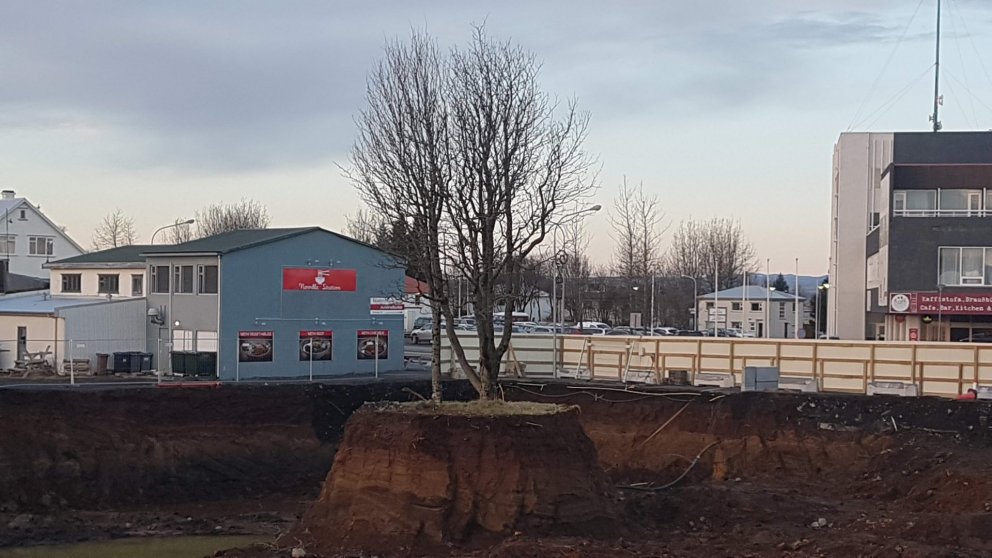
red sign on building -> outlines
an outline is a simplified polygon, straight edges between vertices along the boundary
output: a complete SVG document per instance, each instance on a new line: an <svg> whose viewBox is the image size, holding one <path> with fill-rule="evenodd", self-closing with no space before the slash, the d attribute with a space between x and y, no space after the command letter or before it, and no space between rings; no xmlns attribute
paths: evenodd
<svg viewBox="0 0 992 558"><path fill-rule="evenodd" d="M294 291L342 291L355 292L357 287L357 275L355 270L341 269L294 268L283 268L283 290Z"/></svg>
<svg viewBox="0 0 992 558"><path fill-rule="evenodd" d="M923 292L899 293L890 296L889 307L893 313L908 314L937 314L941 313L951 315L992 315L992 294L973 294Z"/></svg>

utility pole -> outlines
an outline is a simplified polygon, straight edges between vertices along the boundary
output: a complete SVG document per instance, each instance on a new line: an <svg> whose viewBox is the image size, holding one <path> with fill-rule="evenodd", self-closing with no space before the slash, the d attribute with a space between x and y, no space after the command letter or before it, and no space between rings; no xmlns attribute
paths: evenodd
<svg viewBox="0 0 992 558"><path fill-rule="evenodd" d="M938 132L942 127L938 118L941 99L940 100L939 87L940 51L940 30L941 8L941 0L937 0L936 37L935 68L934 102L933 107L933 113L931 117L933 132Z"/></svg>

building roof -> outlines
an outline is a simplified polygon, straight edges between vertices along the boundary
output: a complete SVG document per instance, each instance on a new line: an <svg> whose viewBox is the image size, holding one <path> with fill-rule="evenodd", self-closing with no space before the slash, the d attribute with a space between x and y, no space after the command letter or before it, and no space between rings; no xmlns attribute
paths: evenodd
<svg viewBox="0 0 992 558"><path fill-rule="evenodd" d="M61 308L105 303L109 300L105 297L52 297L48 291L37 292L13 294L0 296L0 314L17 314L56 315Z"/></svg>
<svg viewBox="0 0 992 558"><path fill-rule="evenodd" d="M26 198L20 197L12 198L0 198L0 211L7 215L11 213L24 204L29 207L58 234L60 235L75 248L82 252L84 249L69 236L62 227L55 223L36 206L30 203Z"/></svg>
<svg viewBox="0 0 992 558"><path fill-rule="evenodd" d="M766 299L784 301L793 301L797 298L795 294L766 289L765 287L751 285L746 288L746 299L759 301ZM736 287L724 290L717 293L709 293L698 297L702 300L714 300L718 294L720 300L744 300L745 296L745 287ZM798 296L799 300L807 300L802 296Z"/></svg>
<svg viewBox="0 0 992 558"><path fill-rule="evenodd" d="M2 293L13 293L44 290L49 288L50 284L48 279L35 277L12 273L7 273L4 279Z"/></svg>
<svg viewBox="0 0 992 558"><path fill-rule="evenodd" d="M137 264L144 265L145 259L142 254L152 246L148 245L130 245L86 253L76 256L58 260L44 264L43 267L48 268L79 267L94 267L103 264Z"/></svg>
<svg viewBox="0 0 992 558"><path fill-rule="evenodd" d="M178 244L149 247L141 253L146 256L181 254L216 254L221 255L258 246L312 232L319 231L336 236L344 240L375 249L379 249L344 235L323 229L319 227L243 229L223 233Z"/></svg>

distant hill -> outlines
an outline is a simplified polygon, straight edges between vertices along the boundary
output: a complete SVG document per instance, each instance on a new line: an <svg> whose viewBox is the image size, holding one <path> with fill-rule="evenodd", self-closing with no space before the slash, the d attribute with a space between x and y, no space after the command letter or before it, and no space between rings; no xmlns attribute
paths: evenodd
<svg viewBox="0 0 992 558"><path fill-rule="evenodd" d="M799 295L815 295L817 287L828 277L826 275L816 276L809 276L799 275ZM765 286L765 274L756 274L748 278L748 284ZM795 279L795 274L782 274L790 288L790 292L794 291ZM774 282L779 274L775 273L771 275L770 282Z"/></svg>

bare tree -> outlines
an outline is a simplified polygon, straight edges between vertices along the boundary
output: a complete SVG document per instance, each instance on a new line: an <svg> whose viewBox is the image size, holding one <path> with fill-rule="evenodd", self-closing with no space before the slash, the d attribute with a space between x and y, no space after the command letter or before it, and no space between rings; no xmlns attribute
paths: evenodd
<svg viewBox="0 0 992 558"><path fill-rule="evenodd" d="M180 244L194 239L194 234L193 226L188 223L188 219L184 218L177 218L174 222L172 227L168 229L168 239L171 244Z"/></svg>
<svg viewBox="0 0 992 558"><path fill-rule="evenodd" d="M266 207L259 202L251 199L243 199L238 202L227 204L214 204L197 211L194 215L197 233L197 237L201 238L235 230L250 229L263 229L268 227L270 220Z"/></svg>
<svg viewBox="0 0 992 558"><path fill-rule="evenodd" d="M659 272L662 261L662 253L660 247L660 240L666 229L663 223L664 219L657 196L650 196L644 193L643 182L635 187L628 185L625 177L610 215L610 220L616 245L614 256L614 271L617 275L626 279L631 310L639 311L645 319L651 314L651 277Z"/></svg>
<svg viewBox="0 0 992 558"><path fill-rule="evenodd" d="M351 168L344 171L353 182L370 213L385 222L407 223L411 229L400 265L426 283L430 292L421 294L431 303L433 321L432 350L432 399L440 403L440 345L442 305L449 305L448 317L451 324L447 267L441 264L441 246L444 206L452 178L445 92L447 67L435 42L423 34L414 33L409 43L392 42L386 45L384 57L368 76L366 93L368 105L358 119L358 137L351 153Z"/></svg>
<svg viewBox="0 0 992 558"><path fill-rule="evenodd" d="M384 232L387 226L381 215L361 207L353 216L349 215L346 216L346 230L349 236L364 243L377 246L383 240Z"/></svg>
<svg viewBox="0 0 992 558"><path fill-rule="evenodd" d="M505 305L503 319L510 323L512 310L522 301L521 278L528 256L543 242L557 216L583 199L591 190L590 161L582 149L587 120L571 104L561 107L537 86L538 63L532 55L513 45L492 41L477 27L469 47L442 56L432 40L416 33L409 44L387 44L385 58L370 76L367 91L369 106L359 119L359 136L352 154L352 169L347 171L370 210L382 213L391 222L402 219L417 228L415 246L406 262L427 277L436 324L444 317L448 337L461 370L483 398L494 398L502 358L509 346L511 327L504 328L497 342L494 311L498 302ZM475 316L480 355L477 367L469 363L455 329L447 276L455 274L464 279ZM437 357L439 332L435 332L435 361Z"/></svg>
<svg viewBox="0 0 992 558"><path fill-rule="evenodd" d="M720 290L729 288L742 284L744 272L752 273L756 270L755 253L753 247L743 230L740 222L731 218L713 218L707 221L697 221L690 218L682 221L673 236L667 258L667 272L672 275L684 275L698 279L701 286L709 285L710 290Z"/></svg>
<svg viewBox="0 0 992 558"><path fill-rule="evenodd" d="M122 210L116 209L113 213L107 214L93 232L93 249L98 250L127 246L134 244L136 236L134 222L132 218L126 216Z"/></svg>
<svg viewBox="0 0 992 558"><path fill-rule="evenodd" d="M497 285L501 284L511 300L518 295L519 276L524 260L545 240L553 223L569 208L579 205L592 192L591 161L582 148L589 118L577 112L574 102L561 107L538 86L539 63L532 54L510 43L490 40L482 28L476 28L468 49L452 51L448 94L452 152L458 163L450 195L445 206L453 239L450 260L472 285L479 351L479 367L477 373L464 358L462 348L448 320L449 339L466 375L484 398L493 398L503 356L510 345L511 327L504 327L497 340L493 314ZM505 324L512 321L510 304L502 315Z"/></svg>

